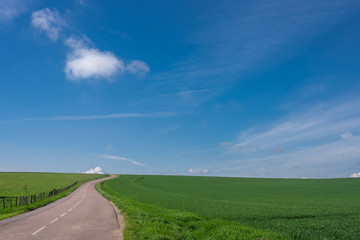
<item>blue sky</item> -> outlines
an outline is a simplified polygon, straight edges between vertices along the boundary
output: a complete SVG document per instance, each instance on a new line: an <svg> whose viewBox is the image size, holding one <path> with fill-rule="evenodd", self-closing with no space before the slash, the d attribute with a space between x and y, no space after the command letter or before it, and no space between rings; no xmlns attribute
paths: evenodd
<svg viewBox="0 0 360 240"><path fill-rule="evenodd" d="M360 1L126 1L71 0L66 1L4 0L0 5L0 171L83 172L97 166L110 173L167 174L254 177L324 178L360 176L360 26Z"/></svg>

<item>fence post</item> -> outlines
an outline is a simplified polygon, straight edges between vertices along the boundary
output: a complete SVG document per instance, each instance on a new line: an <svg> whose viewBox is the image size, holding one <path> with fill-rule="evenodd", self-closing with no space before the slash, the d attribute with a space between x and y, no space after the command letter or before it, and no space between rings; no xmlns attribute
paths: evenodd
<svg viewBox="0 0 360 240"><path fill-rule="evenodd" d="M3 207L5 210L5 197L3 197Z"/></svg>

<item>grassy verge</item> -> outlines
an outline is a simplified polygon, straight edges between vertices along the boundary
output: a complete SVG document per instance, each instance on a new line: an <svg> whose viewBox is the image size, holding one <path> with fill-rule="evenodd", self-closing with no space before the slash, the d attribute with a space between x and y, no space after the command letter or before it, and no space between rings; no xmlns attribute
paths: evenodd
<svg viewBox="0 0 360 240"><path fill-rule="evenodd" d="M35 194L43 191L48 192L56 188L56 189L63 188L77 181L79 183L70 189L60 194L34 203L26 206L7 208L3 209L1 204L0 207L0 220L4 219L39 208L66 196L77 189L81 185L86 182L106 177L109 175L99 175L77 174L48 173L0 173L0 196L15 196ZM24 192L24 186L26 186L27 192Z"/></svg>
<svg viewBox="0 0 360 240"><path fill-rule="evenodd" d="M156 206L139 202L125 197L109 188L106 184L110 181L106 181L97 184L96 188L102 195L114 203L121 211L124 217L126 227L124 233L124 239L160 239L164 240L169 239L205 239L209 240L247 239L265 240L266 239L291 239L288 237L269 230L258 229L242 225L236 222L217 218L211 218L202 217L193 213L171 209L163 208Z"/></svg>

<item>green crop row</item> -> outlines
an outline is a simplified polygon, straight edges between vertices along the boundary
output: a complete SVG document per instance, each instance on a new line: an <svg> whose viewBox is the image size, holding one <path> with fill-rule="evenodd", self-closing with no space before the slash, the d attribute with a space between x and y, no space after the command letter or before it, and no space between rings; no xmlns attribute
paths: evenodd
<svg viewBox="0 0 360 240"><path fill-rule="evenodd" d="M107 182L102 182L97 184L97 189L101 194L114 203L120 210L125 219L125 223L126 227L124 233L124 239L135 239L170 240L179 239L188 240L192 239L225 240L237 239L241 240L254 239L258 240L281 239L290 239L287 237L267 230L254 228L239 224L235 222L217 218L211 219L202 217L193 213L167 209L148 204L145 204L125 197L113 191L107 186Z"/></svg>
<svg viewBox="0 0 360 240"><path fill-rule="evenodd" d="M214 233L223 229L232 234L225 239L359 239L360 233L360 179L263 179L170 176L146 176L139 185L133 182L140 176L123 175L102 185L107 197L113 199L128 217L129 226L126 231L130 239L147 239L145 232L149 231L162 233L167 229L177 230L183 233L172 239L221 239ZM142 232L145 236L137 236ZM164 239L160 237L156 239Z"/></svg>

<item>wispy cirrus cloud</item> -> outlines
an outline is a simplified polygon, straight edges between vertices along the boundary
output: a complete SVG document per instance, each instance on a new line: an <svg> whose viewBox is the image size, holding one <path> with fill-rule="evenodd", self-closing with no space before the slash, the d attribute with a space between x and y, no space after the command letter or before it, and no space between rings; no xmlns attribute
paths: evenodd
<svg viewBox="0 0 360 240"><path fill-rule="evenodd" d="M360 132L360 99L356 98L351 100L340 100L323 103L303 111L295 112L286 118L271 127L260 129L253 128L240 133L239 138L233 142L224 142L220 144L228 153L238 159L229 165L228 170L242 169L241 165L246 162L254 171L266 170L266 168L277 168L283 172L290 170L299 172L304 171L311 172L315 167L319 173L321 167L327 168L331 165L332 170L346 166L351 167L353 162L360 158L360 149L357 147L360 143L360 138L358 135ZM344 172L342 176L348 176L349 173ZM236 167L237 163L241 166ZM325 166L328 162L329 166Z"/></svg>
<svg viewBox="0 0 360 240"><path fill-rule="evenodd" d="M236 74L237 78L246 72L267 68L263 65L272 66L297 55L307 42L342 23L358 12L360 8L360 3L355 1L338 1L334 0L328 1L264 1L237 2L229 7L219 2L213 6L218 11L210 11L212 16L203 16L207 21L208 25L197 31L186 42L193 46L196 50L182 61L174 63L173 68L168 71L153 75L158 81L164 80L163 84L168 84L191 85L195 83L205 86L218 84L219 75L225 81L223 74L227 74L229 80L231 74ZM227 12L227 18L222 17L223 11Z"/></svg>
<svg viewBox="0 0 360 240"><path fill-rule="evenodd" d="M28 6L34 1L30 0L1 0L0 3L0 23L3 23L8 22L12 20L28 10Z"/></svg>
<svg viewBox="0 0 360 240"><path fill-rule="evenodd" d="M100 157L98 158L112 160L123 161L127 161L134 165L141 166L146 166L146 165L137 161L133 160L129 158L113 155L108 155L102 154L97 156Z"/></svg>
<svg viewBox="0 0 360 240"><path fill-rule="evenodd" d="M329 139L332 137L343 138L345 139L351 137L349 130L360 130L360 99L355 99L353 100L339 103L335 101L321 104L302 112L294 113L283 121L268 129L260 130L250 129L241 133L237 141L232 143L226 142L223 145L234 151L244 151L248 148L252 149L257 148L262 150L271 149L279 146L297 144L301 143L306 145L318 141Z"/></svg>
<svg viewBox="0 0 360 240"><path fill-rule="evenodd" d="M176 124L170 126L162 129L157 132L157 134L165 134L175 131L183 126L185 124L180 123L176 123Z"/></svg>
<svg viewBox="0 0 360 240"><path fill-rule="evenodd" d="M48 37L52 40L55 41L59 38L59 34L63 27L67 24L65 20L61 18L57 10L56 9L50 10L51 9L47 8L33 12L31 17L32 25L36 28L37 28L41 31L45 32Z"/></svg>
<svg viewBox="0 0 360 240"><path fill-rule="evenodd" d="M2 123L29 122L27 121L72 121L91 120L112 119L138 118L152 118L173 117L182 115L176 112L154 112L152 113L116 113L112 114L96 115L76 115L72 116L72 115L57 116L49 117L29 118L25 118L5 121L2 121Z"/></svg>
<svg viewBox="0 0 360 240"><path fill-rule="evenodd" d="M184 101L189 101L193 103L197 102L199 104L219 94L223 89L221 88L217 88L211 89L208 88L204 89L197 89L185 90L172 93L165 94L161 94L161 95L157 97L162 98L175 98L173 97L179 98Z"/></svg>
<svg viewBox="0 0 360 240"><path fill-rule="evenodd" d="M241 176L272 177L301 177L305 175L309 177L348 177L351 172L360 170L355 163L360 157L360 151L358 147L360 143L360 137L354 137L349 141L339 140L312 146L287 150L281 154L264 154L260 152L256 154L235 157L233 161L222 163L222 167L216 170L220 172L226 172L231 173L239 172Z"/></svg>
<svg viewBox="0 0 360 240"><path fill-rule="evenodd" d="M152 94L152 96L141 99L131 104L137 105L144 104L155 106L167 106L170 108L180 108L184 107L189 108L196 108L213 98L220 95L224 89L222 88L215 88L213 89L208 88L204 89L191 89L185 90L183 89L179 91L175 91L167 93Z"/></svg>

